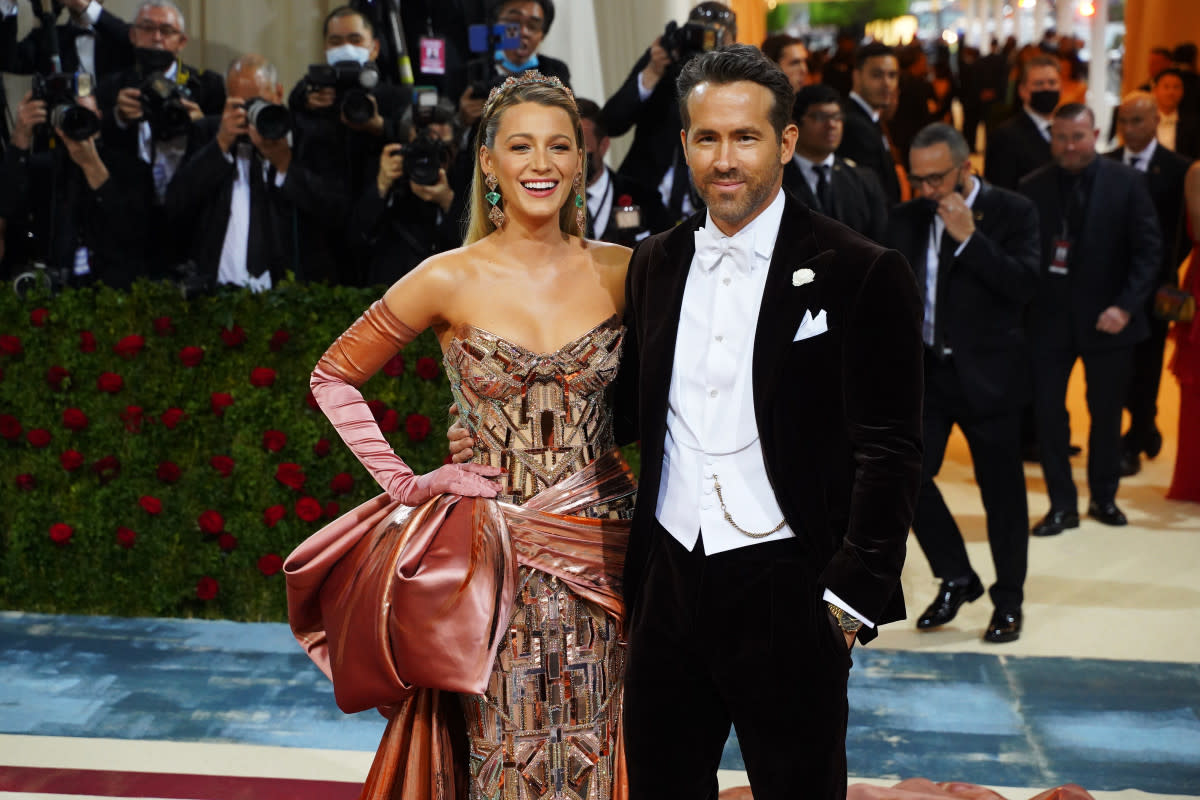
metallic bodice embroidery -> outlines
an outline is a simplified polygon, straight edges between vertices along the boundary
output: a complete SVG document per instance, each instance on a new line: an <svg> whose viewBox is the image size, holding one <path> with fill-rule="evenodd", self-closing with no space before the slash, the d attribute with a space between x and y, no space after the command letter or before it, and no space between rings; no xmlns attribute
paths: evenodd
<svg viewBox="0 0 1200 800"><path fill-rule="evenodd" d="M607 387L617 374L624 331L616 314L549 354L534 353L486 330L464 325L464 336L452 338L443 358L453 394L463 420L475 439L475 462L507 468L505 491L499 499L518 504L576 471L613 447L612 417L605 396Z"/></svg>

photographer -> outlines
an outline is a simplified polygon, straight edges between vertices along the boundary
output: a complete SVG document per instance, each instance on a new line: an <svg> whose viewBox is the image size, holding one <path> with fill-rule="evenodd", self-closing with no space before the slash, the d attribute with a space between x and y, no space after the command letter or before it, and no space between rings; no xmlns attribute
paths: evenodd
<svg viewBox="0 0 1200 800"><path fill-rule="evenodd" d="M291 115L282 104L283 92L275 67L261 56L250 53L232 62L227 73L229 96L220 117L207 118L198 126L207 142L183 162L165 197L169 229L191 231L187 261L194 269L187 277L189 288L200 290L227 284L265 290L277 284L289 270L302 275L297 233L339 214L345 204L340 184L301 165L293 154L299 143L299 132L291 129Z"/></svg>
<svg viewBox="0 0 1200 800"><path fill-rule="evenodd" d="M458 137L454 109L448 101L424 103L418 94L418 103L405 118L402 134L405 144L393 143L385 146L381 155L375 185L364 189L351 217L350 234L353 245L369 252L366 280L368 285L391 284L433 254L460 246L462 242L460 224L468 195L472 164L469 152L461 159L455 145Z"/></svg>
<svg viewBox="0 0 1200 800"><path fill-rule="evenodd" d="M636 125L634 139L618 173L656 185L672 220L678 221L691 214L697 205L691 196L690 181L679 134L682 127L675 84L683 63L699 52L733 42L736 38L736 16L730 8L720 2L703 2L692 9L684 26L668 25L667 29L638 61L623 85L606 103L602 112L611 136L620 136Z"/></svg>
<svg viewBox="0 0 1200 800"><path fill-rule="evenodd" d="M95 99L87 95L51 108L28 91L18 106L10 147L6 152L0 208L9 225L7 262L12 266L38 262L45 263L52 286L85 285L98 281L117 288L127 288L134 278L147 273L146 185L139 183L139 172L129 159L99 143ZM57 145L42 152L33 152L35 130L53 124ZM76 106L89 112L70 111Z"/></svg>
<svg viewBox="0 0 1200 800"><path fill-rule="evenodd" d="M56 26L62 73L85 72L94 75L105 75L133 65L133 47L130 37L130 25L103 8L101 0L62 0L69 13L68 22ZM17 74L50 73L55 71L52 67L46 31L39 26L17 44L18 6L17 0L0 0L0 69ZM57 17L60 4L55 1L54 12Z"/></svg>

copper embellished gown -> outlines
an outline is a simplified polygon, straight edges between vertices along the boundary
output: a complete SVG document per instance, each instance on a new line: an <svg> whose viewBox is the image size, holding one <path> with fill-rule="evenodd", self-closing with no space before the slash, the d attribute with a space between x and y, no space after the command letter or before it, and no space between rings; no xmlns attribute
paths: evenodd
<svg viewBox="0 0 1200 800"><path fill-rule="evenodd" d="M456 331L445 350L444 365L463 421L475 438L476 462L504 467L502 495L494 500L439 497L417 509L402 508L382 495L311 537L289 559L289 613L296 636L333 681L338 704L348 712L377 705L390 720L361 797L418 800L619 800L625 796L620 730L621 686L624 664L620 580L634 498L632 475L615 450L607 391L618 370L624 330L615 315L551 353L533 353L488 331L466 325ZM434 624L425 642L450 629L459 641L479 642L476 658L494 641L495 658L479 670L482 693L447 692L436 676L413 687L398 680L391 696L359 690L406 660L397 641L423 611L390 594L389 575L413 573L387 542L421 536L433 526L442 543L458 528L470 527L472 560L483 545L510 554L466 571L488 598L494 582L497 602L488 609L507 620L507 629L490 631L488 617ZM363 621L383 616L389 620L382 636ZM385 668L364 670L364 661L387 661Z"/></svg>

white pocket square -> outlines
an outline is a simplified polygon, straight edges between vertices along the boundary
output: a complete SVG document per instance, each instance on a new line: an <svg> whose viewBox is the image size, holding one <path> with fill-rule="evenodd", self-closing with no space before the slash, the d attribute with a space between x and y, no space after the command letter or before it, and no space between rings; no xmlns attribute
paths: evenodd
<svg viewBox="0 0 1200 800"><path fill-rule="evenodd" d="M806 313L793 339L794 342L810 338L825 333L828 329L826 311L822 308L814 318L811 311L806 309Z"/></svg>

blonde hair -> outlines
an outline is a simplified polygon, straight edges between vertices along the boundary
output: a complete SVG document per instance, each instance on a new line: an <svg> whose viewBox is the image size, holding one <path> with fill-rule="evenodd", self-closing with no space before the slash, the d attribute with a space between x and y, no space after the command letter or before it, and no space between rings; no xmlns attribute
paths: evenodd
<svg viewBox="0 0 1200 800"><path fill-rule="evenodd" d="M581 120L574 100L567 90L544 82L513 85L503 90L486 104L479 126L476 144L485 146L490 150L494 147L499 126L505 110L517 105L529 102L566 111L571 120L577 149L584 152ZM467 209L468 213L464 244L469 245L482 239L497 229L488 216L491 207L486 198L489 189L486 184L481 162L477 152ZM584 236L584 232L578 224L573 193L559 212L559 225L564 235ZM581 154L580 174L586 174L586 151ZM579 192L584 191L581 184Z"/></svg>

